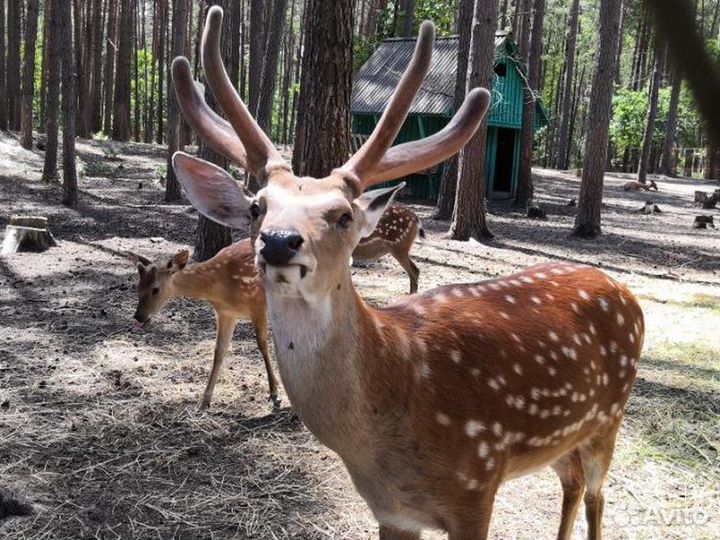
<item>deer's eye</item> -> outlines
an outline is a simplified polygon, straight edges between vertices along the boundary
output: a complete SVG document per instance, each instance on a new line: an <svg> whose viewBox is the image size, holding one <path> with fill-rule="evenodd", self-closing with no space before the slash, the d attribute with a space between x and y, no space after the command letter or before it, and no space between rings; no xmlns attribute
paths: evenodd
<svg viewBox="0 0 720 540"><path fill-rule="evenodd" d="M158 294L160 290L159 287L154 287L152 290L152 294L155 295L157 295Z"/></svg>
<svg viewBox="0 0 720 540"><path fill-rule="evenodd" d="M250 213L253 220L257 220L260 215L261 211L260 206L257 202L253 202L250 208Z"/></svg>
<svg viewBox="0 0 720 540"><path fill-rule="evenodd" d="M351 221L353 220L352 215L348 212L344 212L340 217L337 222L337 224L341 227L347 229Z"/></svg>

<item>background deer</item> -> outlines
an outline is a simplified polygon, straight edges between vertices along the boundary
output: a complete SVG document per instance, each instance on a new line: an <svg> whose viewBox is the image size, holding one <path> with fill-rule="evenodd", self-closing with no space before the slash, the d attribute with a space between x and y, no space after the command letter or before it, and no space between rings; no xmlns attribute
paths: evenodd
<svg viewBox="0 0 720 540"><path fill-rule="evenodd" d="M249 319L254 327L257 344L263 358L268 379L270 400L276 409L280 404L277 383L271 364L268 348L268 325L264 287L256 269L252 244L246 239L225 248L210 260L187 267L189 252L184 249L163 264L154 264L147 259L133 253L128 254L130 259L136 266L139 274L138 291L138 303L134 316L137 325L143 328L172 298L181 297L208 301L215 309L217 332L213 363L207 385L199 403L200 410L209 407L223 361L228 351L238 319Z"/></svg>
<svg viewBox="0 0 720 540"><path fill-rule="evenodd" d="M353 287L348 262L360 239L370 233L400 186L363 193L366 188L428 168L457 152L478 129L491 101L488 91L474 88L444 130L425 139L391 147L429 65L434 32L431 23L422 24L414 54L373 134L346 164L323 179L297 178L246 109L224 70L218 46L223 11L215 6L209 10L203 38L202 59L207 82L230 123L210 111L192 81L189 63L181 57L173 62L173 76L179 103L191 126L215 148L233 157L268 184L253 197L246 196L222 168L178 152L172 162L191 202L205 215L226 225L251 227L268 303L280 373L291 402L305 425L343 460L356 487L380 523L380 539L417 539L425 528L444 529L455 540L487 538L495 493L502 482L549 465L557 471L564 491L559 538L568 538L584 491L590 538L600 538L603 503L602 486L611 460L617 432L634 378L644 336L642 311L631 293L598 270L570 264L543 265L504 279L441 287L377 310L365 304Z"/></svg>
<svg viewBox="0 0 720 540"><path fill-rule="evenodd" d="M636 181L632 181L628 182L623 185L623 191L649 191L651 188L658 192L658 187L654 180L650 180L649 184Z"/></svg>
<svg viewBox="0 0 720 540"><path fill-rule="evenodd" d="M377 259L387 254L391 255L399 262L410 278L410 293L414 294L417 290L420 271L410 257L410 252L417 237L425 238L425 234L418 217L410 208L398 204L394 204L389 206L380 219L377 226L369 236L362 238L352 254L352 259L359 261Z"/></svg>

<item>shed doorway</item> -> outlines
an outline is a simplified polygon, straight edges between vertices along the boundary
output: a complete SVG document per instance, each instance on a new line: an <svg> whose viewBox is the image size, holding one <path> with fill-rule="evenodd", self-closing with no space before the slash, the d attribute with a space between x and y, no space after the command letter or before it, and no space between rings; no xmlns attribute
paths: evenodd
<svg viewBox="0 0 720 540"><path fill-rule="evenodd" d="M497 133L496 153L495 158L494 171L491 186L491 191L493 198L502 199L512 198L513 194L514 177L516 156L516 139L517 131L512 129L502 128L498 128Z"/></svg>

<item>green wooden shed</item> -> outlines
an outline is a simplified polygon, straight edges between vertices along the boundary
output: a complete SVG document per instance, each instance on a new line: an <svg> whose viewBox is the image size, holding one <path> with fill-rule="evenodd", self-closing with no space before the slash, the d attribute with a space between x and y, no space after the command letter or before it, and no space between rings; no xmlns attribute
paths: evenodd
<svg viewBox="0 0 720 540"><path fill-rule="evenodd" d="M517 46L508 34L497 34L495 44L495 71L492 90L493 98L488 120L487 169L487 196L491 199L509 199L515 196L519 180L520 140L526 71L521 62ZM353 139L358 143L373 131L412 55L415 45L415 38L396 38L383 41L359 71L354 79L351 104ZM453 100L457 68L458 37L442 37L436 39L431 64L422 86L411 107L410 112L396 139L395 144L426 137L442 129L454 114ZM438 196L443 165L422 175L415 175L407 179L412 198L435 200ZM548 113L539 101L535 130L549 124Z"/></svg>

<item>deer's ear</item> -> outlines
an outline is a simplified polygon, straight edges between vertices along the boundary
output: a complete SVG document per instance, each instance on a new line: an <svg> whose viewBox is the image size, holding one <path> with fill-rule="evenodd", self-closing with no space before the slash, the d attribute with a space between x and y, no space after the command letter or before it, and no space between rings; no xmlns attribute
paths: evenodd
<svg viewBox="0 0 720 540"><path fill-rule="evenodd" d="M151 265L151 263L148 259L133 252L128 251L126 254L128 259L130 260L133 265L138 267L138 271L142 274L144 269L140 271L140 267L146 267Z"/></svg>
<svg viewBox="0 0 720 540"><path fill-rule="evenodd" d="M173 156L173 167L189 201L204 216L222 225L233 228L244 229L248 227L251 221L249 209L253 199L244 194L234 179L223 169L213 164L181 152L176 152Z"/></svg>
<svg viewBox="0 0 720 540"><path fill-rule="evenodd" d="M189 250L182 250L175 255L174 255L170 262L169 267L174 273L183 269L184 269L188 262L189 258Z"/></svg>
<svg viewBox="0 0 720 540"><path fill-rule="evenodd" d="M369 191L364 193L353 201L362 214L360 236L362 238L368 236L372 233L386 209L392 202L394 198L405 186L405 182L402 182L396 186Z"/></svg>

